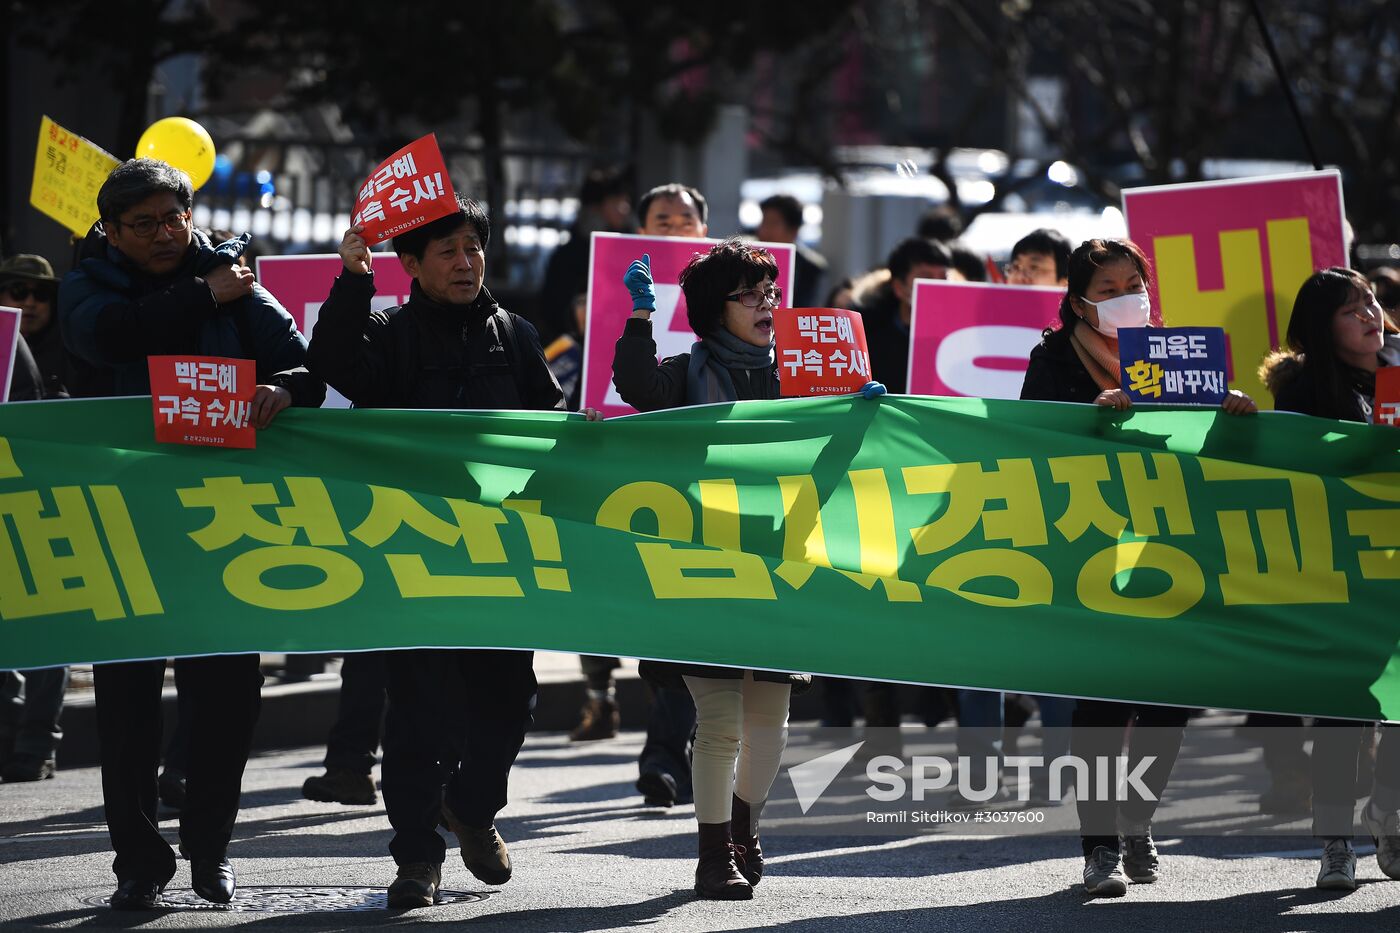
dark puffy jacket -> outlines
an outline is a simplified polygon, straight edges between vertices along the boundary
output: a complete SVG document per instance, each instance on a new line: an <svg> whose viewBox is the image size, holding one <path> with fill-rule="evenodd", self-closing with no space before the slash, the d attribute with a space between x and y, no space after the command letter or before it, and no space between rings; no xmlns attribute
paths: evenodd
<svg viewBox="0 0 1400 933"><path fill-rule="evenodd" d="M1102 390L1081 361L1070 340L1070 331L1065 328L1045 331L1041 343L1032 349L1028 367L1020 396L1024 400L1033 400L1092 403Z"/></svg>
<svg viewBox="0 0 1400 933"><path fill-rule="evenodd" d="M565 399L546 362L536 329L528 321L499 307L484 286L474 304L463 308L438 304L427 297L414 281L409 301L394 309L370 310L375 290L373 274L342 273L336 280L326 301L321 307L308 352L308 367L359 407L431 409L564 409Z"/></svg>
<svg viewBox="0 0 1400 933"><path fill-rule="evenodd" d="M657 363L657 348L653 336L652 321L629 317L625 325L623 334L616 343L613 367L614 381L620 395L626 403L643 412L669 409L697 403L687 398L687 379L691 353L681 353ZM728 369L738 400L774 399L780 397L780 382L776 366L769 371Z"/></svg>
<svg viewBox="0 0 1400 933"><path fill-rule="evenodd" d="M1339 398L1329 398L1329 393L1319 386L1316 373L1306 365L1306 356L1287 350L1280 350L1269 354L1259 368L1259 376L1275 398L1275 409L1340 420L1370 422L1374 404L1375 384L1374 374L1359 370L1343 369L1346 380ZM1400 335L1387 334L1378 358L1379 366L1400 366Z"/></svg>
<svg viewBox="0 0 1400 933"><path fill-rule="evenodd" d="M307 345L289 313L262 286L254 284L253 293L227 305L219 305L202 276L239 258L248 240L247 235L214 247L203 233L195 230L189 254L175 273L155 279L140 272L115 248L103 245L98 254L86 257L60 283L58 302L59 321L65 345L75 358L111 376L100 395L142 395L150 392L147 356L181 354L254 359L260 383L280 386L290 391L293 406L318 407L324 399L325 386L302 366Z"/></svg>

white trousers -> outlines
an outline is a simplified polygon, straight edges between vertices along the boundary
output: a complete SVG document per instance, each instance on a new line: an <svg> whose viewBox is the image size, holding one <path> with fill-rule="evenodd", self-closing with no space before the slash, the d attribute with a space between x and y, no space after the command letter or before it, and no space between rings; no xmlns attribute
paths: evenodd
<svg viewBox="0 0 1400 933"><path fill-rule="evenodd" d="M755 819L775 780L786 741L791 688L789 684L754 680L752 672L745 672L742 680L685 676L685 681L696 704L697 722L692 769L696 817L699 823L721 823L730 821L733 794L749 804Z"/></svg>

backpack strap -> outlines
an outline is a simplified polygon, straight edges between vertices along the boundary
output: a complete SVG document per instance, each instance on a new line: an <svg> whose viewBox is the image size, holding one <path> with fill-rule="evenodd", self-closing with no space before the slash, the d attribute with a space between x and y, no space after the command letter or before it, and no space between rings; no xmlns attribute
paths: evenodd
<svg viewBox="0 0 1400 933"><path fill-rule="evenodd" d="M493 315L496 323L498 337L505 347L513 377L522 406L529 407L530 403L527 385L524 380L524 366L523 353L517 335L513 313L499 307Z"/></svg>

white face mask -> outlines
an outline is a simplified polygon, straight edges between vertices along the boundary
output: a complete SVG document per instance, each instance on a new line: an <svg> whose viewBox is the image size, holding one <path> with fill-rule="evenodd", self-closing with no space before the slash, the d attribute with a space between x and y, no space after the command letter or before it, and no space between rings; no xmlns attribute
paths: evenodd
<svg viewBox="0 0 1400 933"><path fill-rule="evenodd" d="M1148 326L1150 317L1150 298L1147 291L1125 294L1096 303L1085 299L1080 300L1096 309L1098 321L1096 329L1105 336L1116 339L1118 328L1144 327Z"/></svg>

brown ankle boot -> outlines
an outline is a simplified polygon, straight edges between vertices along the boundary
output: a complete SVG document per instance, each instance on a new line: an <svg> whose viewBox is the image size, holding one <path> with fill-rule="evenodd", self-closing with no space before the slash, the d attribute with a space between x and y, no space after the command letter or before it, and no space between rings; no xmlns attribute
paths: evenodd
<svg viewBox="0 0 1400 933"><path fill-rule="evenodd" d="M697 865L695 890L701 898L723 900L743 900L752 898L753 888L740 871L736 862L736 850L731 838L730 822L713 824L699 823L699 860Z"/></svg>
<svg viewBox="0 0 1400 933"><path fill-rule="evenodd" d="M735 795L732 803L731 838L739 853L737 863L740 871L751 886L756 886L761 878L764 866L763 855L758 837L758 820L749 804Z"/></svg>

